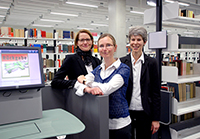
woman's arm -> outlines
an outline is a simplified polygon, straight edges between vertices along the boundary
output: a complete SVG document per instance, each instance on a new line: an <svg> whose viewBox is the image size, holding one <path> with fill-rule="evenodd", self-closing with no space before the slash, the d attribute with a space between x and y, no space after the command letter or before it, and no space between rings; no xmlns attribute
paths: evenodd
<svg viewBox="0 0 200 139"><path fill-rule="evenodd" d="M97 87L101 89L103 94L106 95L104 94L108 95L120 88L124 83L124 80L120 74L117 74L113 76L111 80L107 83L101 83L93 82L91 85L91 87Z"/></svg>

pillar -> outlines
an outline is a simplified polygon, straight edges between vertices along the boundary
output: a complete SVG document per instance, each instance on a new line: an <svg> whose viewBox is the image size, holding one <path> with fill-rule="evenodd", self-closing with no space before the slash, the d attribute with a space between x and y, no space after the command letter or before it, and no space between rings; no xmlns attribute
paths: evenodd
<svg viewBox="0 0 200 139"><path fill-rule="evenodd" d="M115 57L118 58L126 55L127 52L126 47L126 0L109 0L108 3L109 22L109 27L108 32L110 33L115 37L117 44L118 47L116 53L115 52Z"/></svg>

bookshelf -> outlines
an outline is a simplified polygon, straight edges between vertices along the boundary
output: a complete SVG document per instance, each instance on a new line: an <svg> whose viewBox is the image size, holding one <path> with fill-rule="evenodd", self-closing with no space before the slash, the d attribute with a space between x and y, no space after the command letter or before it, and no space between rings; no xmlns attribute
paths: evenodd
<svg viewBox="0 0 200 139"><path fill-rule="evenodd" d="M195 82L200 80L200 66L197 62L199 59L199 54L200 50L198 47L200 44L199 39L200 41L200 38L190 37L183 37L176 34L172 34L168 35L168 49L162 51L165 52L177 52L182 53L181 59L186 61L193 62L193 70L194 70L192 75L185 75L179 76L178 73L178 68L174 66L163 66L162 69L162 81L167 81L165 82L176 84L176 85L188 83ZM198 132L200 132L199 127L198 125L194 125L194 122L198 122L199 118L196 116L190 120L186 120L170 125L170 130L172 138L173 139L182 138L189 139L193 139L195 135L196 136L200 136ZM197 113L200 109L200 87L196 86L195 90L196 94L195 98L187 99L189 100L179 102L176 98L172 98L172 114L178 116L179 121L180 121L180 117L184 115L193 112ZM184 126L181 124L185 124L185 128L179 128L177 129L174 127L179 126Z"/></svg>
<svg viewBox="0 0 200 139"><path fill-rule="evenodd" d="M200 118L198 118L198 116L189 120L190 121L186 120L179 122L180 120L180 116L193 112L199 111L200 109L200 87L196 86L195 89L195 96L194 98L190 98L184 101L180 101L176 99L178 97L173 97L172 100L172 114L173 114L179 117L178 123L172 124L170 126L170 130L172 139L184 138L187 139L193 139L193 137L199 135L200 130L198 125L195 125L194 127L194 121L195 122L200 122ZM180 76L178 74L178 68L174 66L162 66L162 81L166 81L165 82L174 84L178 86L180 84L195 82L200 80L200 64L198 63L194 63L194 74L190 75L186 75ZM179 128L177 129L176 127L182 126L183 123L185 123L185 128ZM174 96L179 95L180 98L180 94L174 94L176 95ZM189 127L187 126L192 125L193 125L193 126ZM195 121L193 120L196 119Z"/></svg>
<svg viewBox="0 0 200 139"><path fill-rule="evenodd" d="M200 19L196 18L188 17L184 17L180 15L180 8L178 3L176 2L168 4L164 5L163 6L163 11L162 15L163 19L163 25L172 25L170 26L176 25L177 27L178 23L180 27L181 25L185 27L189 27L194 29L199 28L200 23ZM154 25L156 22L156 8L152 8L144 11L144 22L142 22L146 25Z"/></svg>
<svg viewBox="0 0 200 139"><path fill-rule="evenodd" d="M199 62L200 42L200 38L190 37L184 37L177 34L168 34L168 49L162 49L163 54L168 52L169 54L178 53L181 55L181 60L183 60L194 63L194 73L191 75L181 75L183 76L178 75L179 72L177 67L169 66L162 66L162 81L168 83L173 84L178 88L180 83L181 84L193 83L200 80L200 65L195 63ZM172 139L192 139L196 138L200 136L199 131L200 133L200 116L195 114L195 118L187 120L180 121L181 116L192 112L196 114L200 110L200 87L196 86L195 89L196 97L192 98L182 101L177 100L177 96L172 97L172 114L178 116L178 122L173 124L169 124ZM189 17L183 17L180 15L181 11L181 8L177 2L168 4L164 5L163 4L162 23L163 25L167 25L173 27L173 26L180 27L188 27L194 29L199 29L200 23L200 19ZM156 25L156 8L151 8L144 11L144 25ZM147 49L149 53L152 51Z"/></svg>

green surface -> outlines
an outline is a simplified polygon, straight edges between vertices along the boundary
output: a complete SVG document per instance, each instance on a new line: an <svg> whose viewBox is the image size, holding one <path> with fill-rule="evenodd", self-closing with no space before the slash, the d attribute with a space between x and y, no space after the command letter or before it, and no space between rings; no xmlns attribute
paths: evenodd
<svg viewBox="0 0 200 139"><path fill-rule="evenodd" d="M56 136L74 134L81 132L85 129L85 127L83 123L77 118L68 112L64 110L60 109L51 109L53 110L49 110L43 111L43 117L40 119L33 120L22 122L11 124L4 125L0 126L0 138L4 139L15 138L25 139L44 138Z"/></svg>

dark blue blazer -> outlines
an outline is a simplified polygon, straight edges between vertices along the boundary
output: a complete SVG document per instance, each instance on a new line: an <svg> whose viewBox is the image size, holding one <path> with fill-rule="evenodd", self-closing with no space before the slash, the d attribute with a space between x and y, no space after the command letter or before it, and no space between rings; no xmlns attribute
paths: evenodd
<svg viewBox="0 0 200 139"><path fill-rule="evenodd" d="M88 74L86 69L85 66L84 62L81 57L77 54L73 54L71 55L67 55L61 67L57 72L54 77L51 83L51 86L55 88L66 89L73 88L76 81L77 81L77 77L80 75L84 75ZM94 57L92 57L92 65L93 69L97 67L101 62L98 58ZM67 75L69 79L70 80L64 80Z"/></svg>
<svg viewBox="0 0 200 139"><path fill-rule="evenodd" d="M140 80L141 94L142 105L144 109L145 112L151 117L152 117L152 121L159 121L160 119L160 104L161 106L160 97L160 84L159 77L158 64L156 59L148 56L145 53L144 56L145 61L142 65L141 76ZM129 106L131 100L133 88L133 72L131 59L131 55L129 55L133 53L131 53L126 56L119 59L122 61L120 62L124 63L129 66L131 70L130 73L129 82L126 94L126 98L128 102Z"/></svg>

